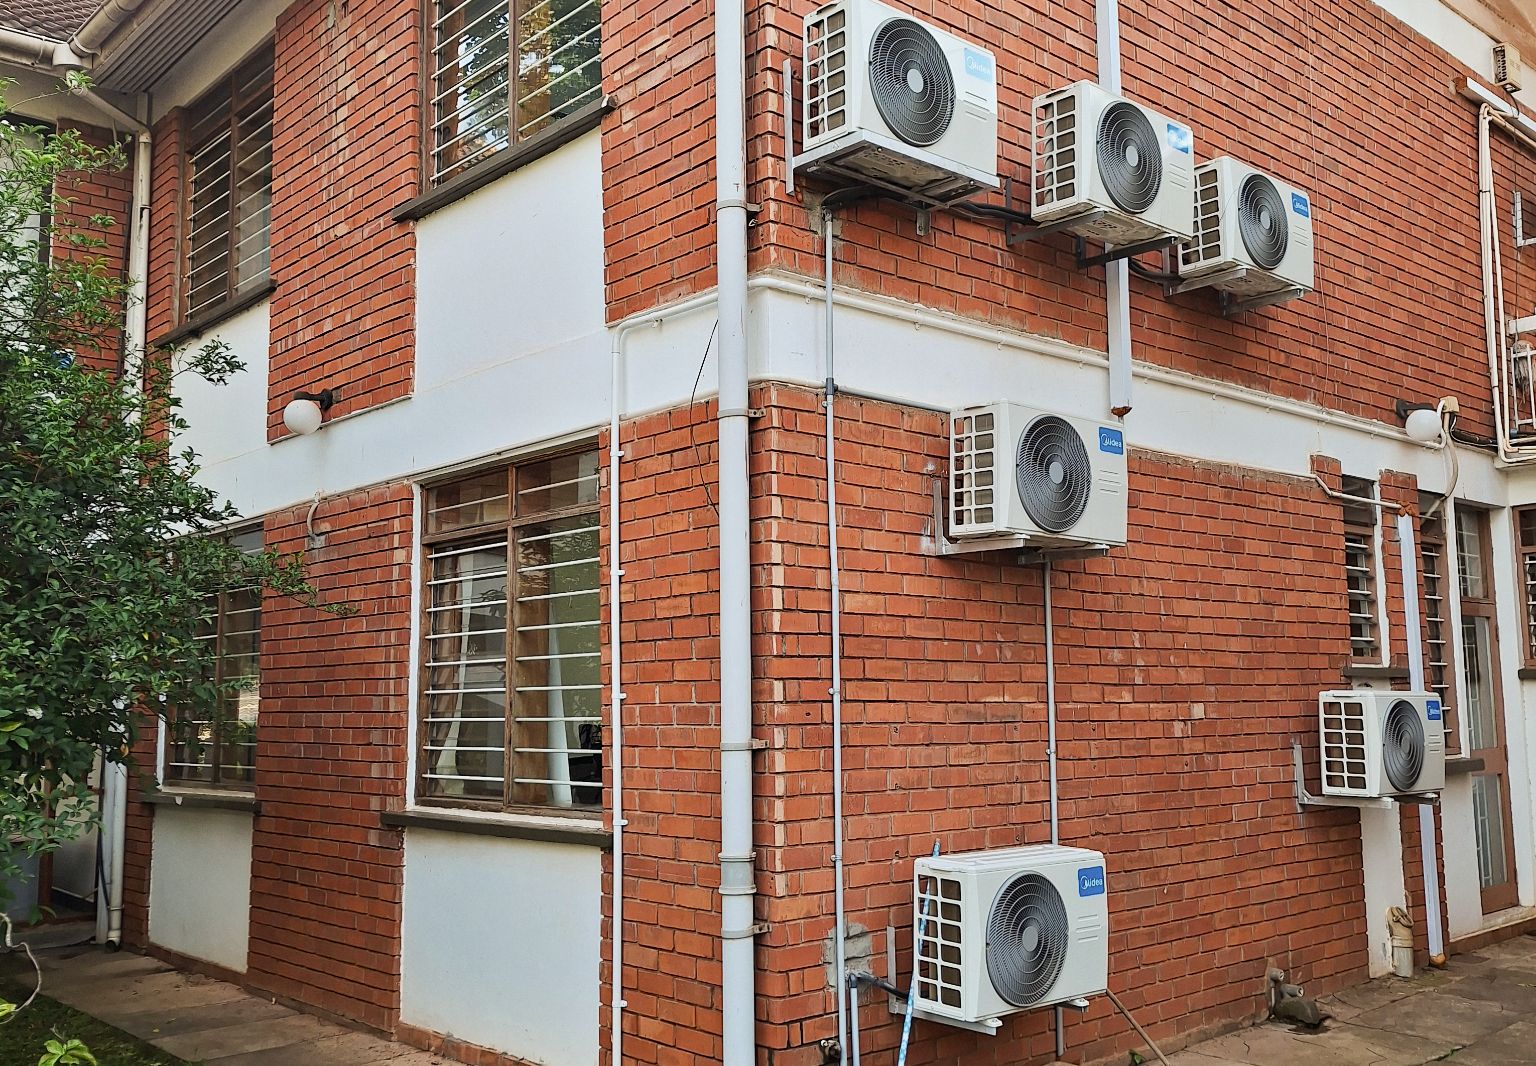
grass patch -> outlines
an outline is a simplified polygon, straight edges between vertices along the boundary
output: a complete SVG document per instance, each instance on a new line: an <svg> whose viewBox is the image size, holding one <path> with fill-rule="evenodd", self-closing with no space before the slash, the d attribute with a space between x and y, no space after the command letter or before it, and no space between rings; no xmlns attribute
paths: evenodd
<svg viewBox="0 0 1536 1066"><path fill-rule="evenodd" d="M106 1023L44 995L38 995L29 1006L0 1027L0 1062L8 1066L34 1066L42 1055L46 1040L77 1038L86 1044L101 1066L181 1066L187 1061L168 1054ZM0 999L21 1004L31 990L6 981L0 983Z"/></svg>

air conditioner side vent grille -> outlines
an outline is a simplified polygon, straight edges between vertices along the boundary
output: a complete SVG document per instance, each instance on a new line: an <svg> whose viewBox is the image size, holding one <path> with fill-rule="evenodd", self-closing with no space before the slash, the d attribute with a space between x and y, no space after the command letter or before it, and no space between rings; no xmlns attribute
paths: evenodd
<svg viewBox="0 0 1536 1066"><path fill-rule="evenodd" d="M918 878L918 912L926 914L922 933L916 944L918 995L926 1000L958 1009L962 1008L963 970L962 932L964 909L968 903L963 897L961 880L952 877L928 876Z"/></svg>
<svg viewBox="0 0 1536 1066"><path fill-rule="evenodd" d="M1221 195L1219 171L1214 168L1197 170L1195 193L1195 239L1182 245L1182 266L1186 268L1221 259Z"/></svg>
<svg viewBox="0 0 1536 1066"><path fill-rule="evenodd" d="M1081 160L1081 147L1078 143L1077 120L1078 99L1070 93L1062 92L1044 98L1037 107L1034 118L1035 186L1035 204L1040 207L1076 199L1078 195L1078 170Z"/></svg>
<svg viewBox="0 0 1536 1066"><path fill-rule="evenodd" d="M840 5L828 5L806 21L803 59L804 89L804 137L809 140L842 128L848 121L849 92L847 82L849 26L847 11Z"/></svg>
<svg viewBox="0 0 1536 1066"><path fill-rule="evenodd" d="M1367 723L1364 703L1353 700L1327 700L1321 707L1321 752L1323 780L1326 787L1347 792L1365 792L1369 789Z"/></svg>
<svg viewBox="0 0 1536 1066"><path fill-rule="evenodd" d="M997 494L1008 489L1008 481L998 477L998 457L1011 449L1013 443L999 440L997 418L992 411L979 411L954 418L951 437L951 528L985 527L996 521L1002 503Z"/></svg>

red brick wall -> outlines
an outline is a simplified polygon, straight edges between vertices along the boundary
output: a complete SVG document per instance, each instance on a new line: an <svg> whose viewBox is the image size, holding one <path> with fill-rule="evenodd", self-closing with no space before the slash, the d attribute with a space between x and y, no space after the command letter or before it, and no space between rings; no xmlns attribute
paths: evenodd
<svg viewBox="0 0 1536 1066"><path fill-rule="evenodd" d="M332 387L342 392L331 418L409 394L414 369L414 227L391 220L390 212L416 194L420 182L421 6L416 0L368 0L338 5L325 0L298 0L278 18L275 52L275 101L273 157L272 276L269 437L282 436L281 411L296 391Z"/></svg>
<svg viewBox="0 0 1536 1066"><path fill-rule="evenodd" d="M325 535L325 547L305 550L307 504L266 518L265 546L283 552L305 551L309 576L325 603L350 605L357 612L343 618L270 594L263 605L262 696L255 785L260 812L254 823L249 984L382 1029L391 1028L398 1012L400 910L403 850L399 831L380 827L379 813L404 801L412 503L409 486L395 484L321 501L315 527Z"/></svg>
<svg viewBox="0 0 1536 1066"><path fill-rule="evenodd" d="M127 238L131 228L132 140L121 142L124 166L93 171L61 173L55 183L55 193L63 202L51 221L52 253L55 258L97 263L105 275L118 280L126 279ZM99 333L93 345L76 350L77 361L83 365L115 372L121 365L122 332L120 320L118 326ZM82 124L75 125L85 143L103 149L114 142L114 134L109 130ZM101 247L79 247L67 239L71 234L102 240ZM98 225L91 220L98 215L112 219L112 225ZM120 303L113 308L121 315Z"/></svg>
<svg viewBox="0 0 1536 1066"><path fill-rule="evenodd" d="M163 116L152 128L150 196L151 217L146 286L147 339L153 344L178 325L179 277L178 249L184 224L182 195L182 143L184 112L178 108Z"/></svg>
<svg viewBox="0 0 1536 1066"><path fill-rule="evenodd" d="M649 416L623 426L621 524L623 674L626 697L624 997L627 1001L624 1061L639 1063L719 1062L720 1002L718 861L719 845L718 700L718 519L713 509L714 403ZM611 972L611 952L605 947L604 978ZM606 978L602 992L605 1011L612 991ZM605 863L605 888L611 888L611 863ZM605 921L605 945L612 927ZM760 1013L772 1007L759 1000Z"/></svg>
<svg viewBox="0 0 1536 1066"><path fill-rule="evenodd" d="M1449 88L1461 65L1368 0L1347 0L1325 20L1269 18L1259 3L1131 6L1122 12L1125 90L1130 95L1194 124L1197 160L1229 153L1293 181L1313 194L1318 245L1318 290L1304 299L1224 320L1208 290L1165 300L1156 285L1134 278L1132 325L1138 358L1393 423L1392 400L1461 396L1466 428L1486 433L1490 424L1478 253L1475 110ZM674 1L610 11L605 72L620 108L603 133L610 317L615 319L713 284L708 146L714 103L696 80L712 63L700 6ZM849 209L837 279L846 285L1103 350L1103 270L1078 270L1067 235L1008 248L998 226L936 212L931 235L916 237L911 210L884 203ZM1030 101L1035 94L1096 74L1092 3L1033 0L1007 7L975 0L910 0L901 7L992 48L1000 58L1000 174L1028 183ZM748 15L749 200L764 205L751 232L752 269L779 268L818 277L821 251L806 216L824 185L785 195L779 72L788 57L799 67L800 18L813 3L750 5ZM1508 192L1516 155L1496 137L1503 239L1512 242ZM1515 307L1536 302L1536 269L1515 277L1505 269Z"/></svg>
<svg viewBox="0 0 1536 1066"><path fill-rule="evenodd" d="M1340 512L1311 482L1140 453L1133 458L1132 545L1099 560L1058 565L1055 576L1063 841L1105 851L1111 877L1113 987L1158 1037L1249 1016L1261 1007L1266 968L1277 964L1319 992L1364 977L1366 962L1359 827L1351 811L1295 812L1290 739L1315 747L1315 693L1337 685L1341 649L1347 647ZM993 558L936 559L918 551L946 444L939 416L839 400L847 793L847 875L849 920L875 931L875 971L884 973L884 928L893 924L907 973L912 859L938 842L949 852L1048 840L1041 571ZM643 418L625 428L624 539L629 832L626 887L626 1060L667 1062L670 1047L705 1061L718 1054L716 685L713 676L715 521L704 486L713 479L709 408ZM757 785L759 916L770 924L759 950L759 1041L782 1065L820 1062L815 1041L833 1035L833 1000L822 955L831 927L827 577L818 397L799 388L761 387L752 400L769 411L753 432L755 735L766 741ZM912 1062L1023 1061L1050 1051L1045 1013L1012 1018L995 1042L931 1025L918 1027ZM1089 1058L1125 1051L1133 1038L1105 1003L1070 1024L1069 1045ZM888 1050L898 1036L881 999L864 1007L865 1049Z"/></svg>

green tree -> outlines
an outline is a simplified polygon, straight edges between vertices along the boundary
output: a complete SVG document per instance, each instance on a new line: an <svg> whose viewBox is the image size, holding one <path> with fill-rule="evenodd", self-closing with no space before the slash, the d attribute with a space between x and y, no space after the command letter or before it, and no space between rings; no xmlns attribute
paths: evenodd
<svg viewBox="0 0 1536 1066"><path fill-rule="evenodd" d="M0 122L0 879L16 873L23 858L50 850L87 828L95 817L86 782L97 757L126 763L139 718L229 698L214 682L210 649L197 635L209 601L222 588L260 586L314 602L298 560L271 554L246 555L215 535L237 512L198 481L196 457L178 441L186 427L173 385L185 373L220 383L242 367L220 344L126 361L121 373L94 368L115 342L130 290L103 259L104 239L116 220L96 215L75 226L59 221L80 216L69 195L83 177L124 166L119 149L91 147L72 130L29 129L12 121ZM52 234L40 237L39 220L53 219Z"/></svg>

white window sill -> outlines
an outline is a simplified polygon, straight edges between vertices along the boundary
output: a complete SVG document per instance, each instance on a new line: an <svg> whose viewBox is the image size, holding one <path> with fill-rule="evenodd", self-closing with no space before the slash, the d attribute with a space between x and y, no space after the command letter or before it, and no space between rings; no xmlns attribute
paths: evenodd
<svg viewBox="0 0 1536 1066"><path fill-rule="evenodd" d="M404 811L389 811L381 813L381 821L385 826L404 829L414 828L592 846L606 850L612 847L612 834L597 817L542 816L530 813L493 813L459 809L417 806Z"/></svg>

